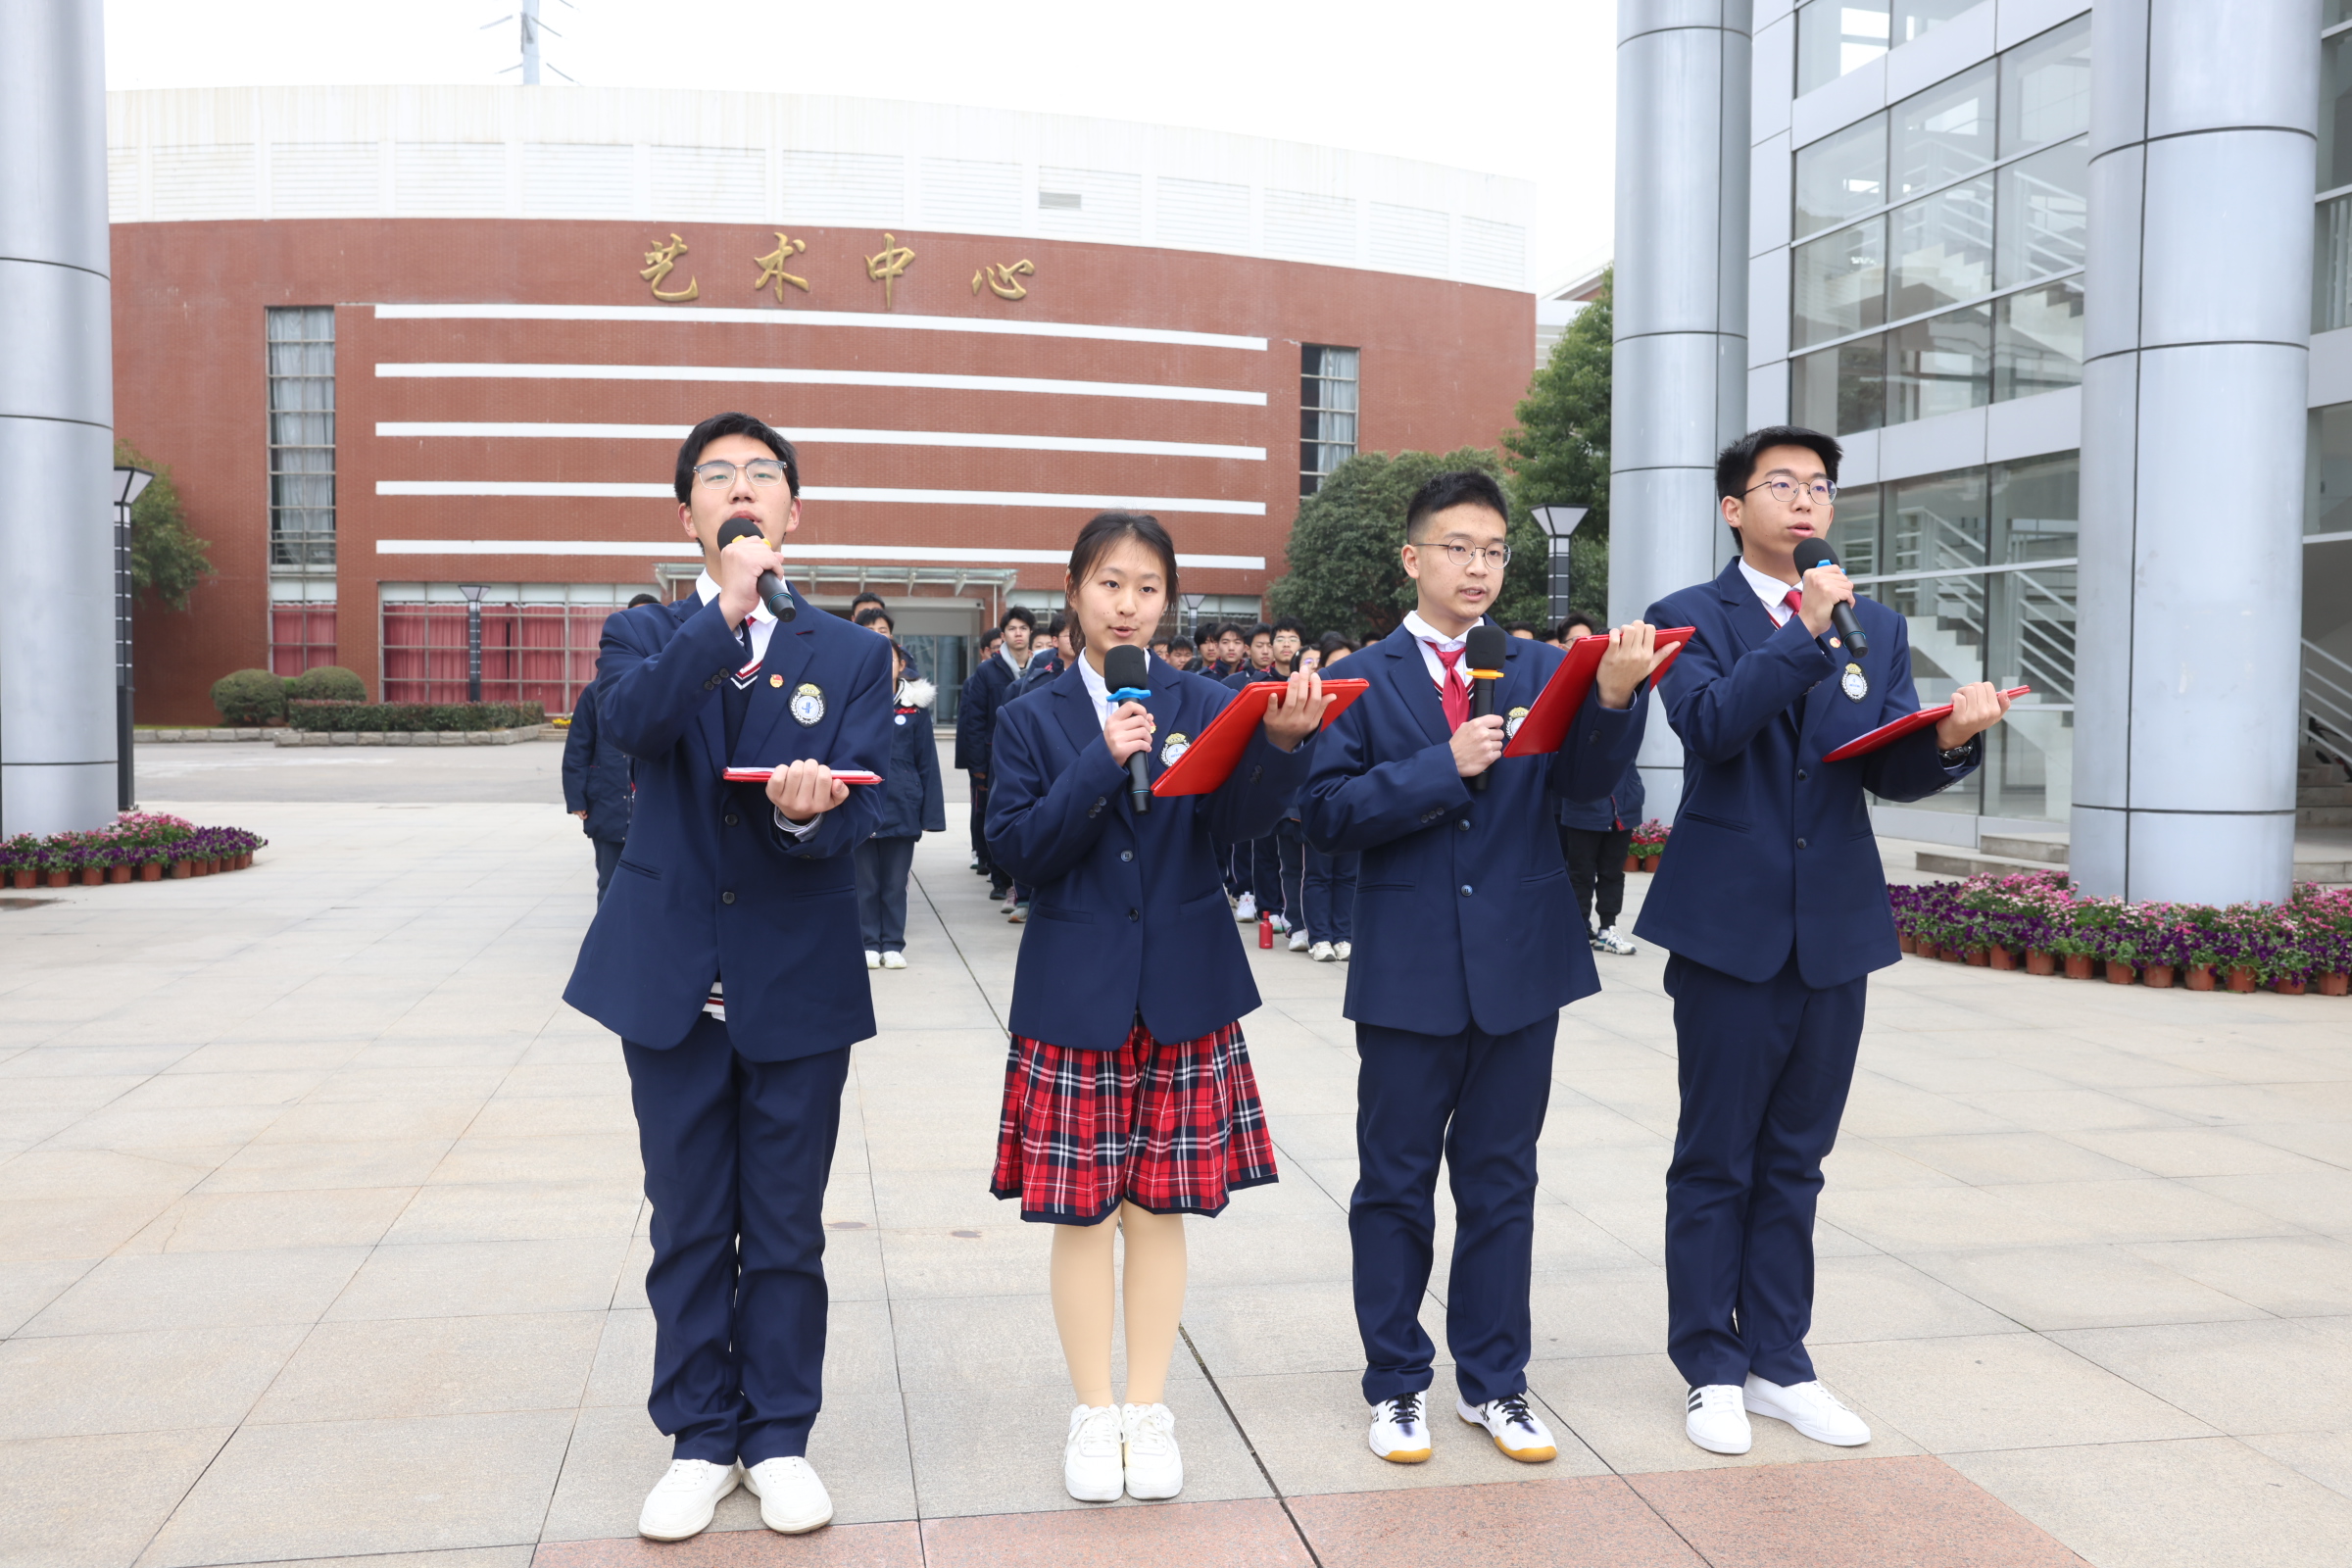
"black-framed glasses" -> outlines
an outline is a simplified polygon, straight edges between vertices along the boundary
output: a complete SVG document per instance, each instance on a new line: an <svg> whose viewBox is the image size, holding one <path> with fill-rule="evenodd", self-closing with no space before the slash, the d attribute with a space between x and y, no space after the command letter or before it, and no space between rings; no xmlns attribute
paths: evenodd
<svg viewBox="0 0 2352 1568"><path fill-rule="evenodd" d="M739 473L748 478L756 488L766 489L787 482L791 473L783 460L771 458L752 461L741 466L722 460L715 460L698 465L693 470L698 486L707 489L732 488Z"/></svg>
<svg viewBox="0 0 2352 1568"><path fill-rule="evenodd" d="M1481 560L1496 567L1507 565L1511 558L1511 549L1507 544L1492 547L1475 547L1453 541L1438 545L1422 545L1421 549L1440 548L1454 566L1466 568L1474 560Z"/></svg>
<svg viewBox="0 0 2352 1568"><path fill-rule="evenodd" d="M1785 506L1792 504L1801 487L1815 505L1826 506L1834 504L1838 488L1834 481L1817 480L1803 486L1788 478L1773 478L1751 488L1746 494L1753 494L1757 490L1769 490L1776 501Z"/></svg>

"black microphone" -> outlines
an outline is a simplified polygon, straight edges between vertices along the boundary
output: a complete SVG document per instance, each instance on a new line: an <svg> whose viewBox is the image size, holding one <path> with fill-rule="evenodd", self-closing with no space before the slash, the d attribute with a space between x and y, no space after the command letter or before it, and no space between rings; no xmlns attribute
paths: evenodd
<svg viewBox="0 0 2352 1568"><path fill-rule="evenodd" d="M1502 675L1508 638L1502 628L1490 622L1482 622L1469 630L1465 638L1463 657L1471 681L1471 717L1476 718L1493 714L1495 689ZM1472 777L1468 782L1472 791L1483 793L1488 787L1491 768Z"/></svg>
<svg viewBox="0 0 2352 1568"><path fill-rule="evenodd" d="M1121 644L1106 648L1103 659L1103 673L1108 694L1114 705L1128 701L1146 702L1150 695L1149 660L1145 650L1136 646ZM1149 810L1150 789L1146 749L1139 750L1128 759L1131 800L1134 809L1140 813Z"/></svg>
<svg viewBox="0 0 2352 1568"><path fill-rule="evenodd" d="M791 621L796 617L797 610L786 586L774 571L762 571L757 582L757 590L765 606L778 621ZM755 538L764 540L764 536L755 522L745 516L728 519L719 532L716 540L721 550L738 539Z"/></svg>
<svg viewBox="0 0 2352 1568"><path fill-rule="evenodd" d="M1833 606L1832 618L1835 629L1855 657L1867 656L1869 647L1867 635L1861 628L1849 603L1839 600ZM1799 540L1793 551L1794 564L1800 573L1822 564L1838 564L1835 553L1825 540L1816 537Z"/></svg>

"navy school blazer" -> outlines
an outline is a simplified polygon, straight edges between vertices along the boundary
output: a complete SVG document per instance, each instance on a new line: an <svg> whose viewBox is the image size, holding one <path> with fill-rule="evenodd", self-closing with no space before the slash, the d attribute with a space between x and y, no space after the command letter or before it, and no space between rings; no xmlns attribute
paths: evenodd
<svg viewBox="0 0 2352 1568"><path fill-rule="evenodd" d="M1368 678L1369 689L1320 735L1301 805L1303 836L1324 854L1361 851L1345 1015L1359 1022L1436 1036L1456 1036L1472 1026L1495 1036L1523 1028L1600 988L1584 922L1579 918L1555 825L1557 801L1608 795L1639 748L1645 718L1645 692L1622 711L1601 708L1595 686L1555 755L1499 760L1485 794L1475 794L1455 769L1442 702L1415 638L1402 627L1348 660L1338 676ZM1494 710L1512 718L1531 706L1564 656L1553 645L1511 637Z"/></svg>
<svg viewBox="0 0 2352 1568"><path fill-rule="evenodd" d="M1241 842L1270 833L1303 777L1316 737L1284 754L1258 729L1226 784L1206 795L1153 798L1141 817L1132 808L1128 768L1111 760L1081 672L1074 667L1000 710L985 832L993 859L1034 890L1019 952L1009 1020L1011 1033L1068 1049L1108 1050L1123 1046L1138 1015L1157 1040L1176 1043L1208 1035L1258 1007L1259 999L1214 858L1211 841ZM1156 724L1148 772L1155 779L1235 697L1221 684L1152 659L1150 710Z"/></svg>
<svg viewBox="0 0 2352 1568"><path fill-rule="evenodd" d="M606 621L595 688L600 727L635 760L637 791L628 841L582 947L564 999L633 1044L658 1050L677 1046L700 1015L714 976L724 981L730 1040L750 1059L775 1062L843 1048L876 1033L856 907L853 849L878 825L880 802L874 786L858 787L802 841L777 830L762 785L725 783L722 768L813 759L837 767L886 770L893 699L889 643L866 629L811 609L796 595L796 620L776 625L756 677L734 759L725 758L722 687L743 656L716 604L690 599L616 612Z"/></svg>
<svg viewBox="0 0 2352 1568"><path fill-rule="evenodd" d="M1685 747L1684 787L1671 841L1642 907L1635 932L1683 957L1756 984L1773 978L1795 953L1803 982L1816 989L1840 984L1895 962L1900 954L1864 791L1896 803L1924 799L1969 774L1982 757L1981 742L1960 766L1944 767L1931 727L1858 759L1826 764L1821 758L1843 743L1918 709L1903 616L1860 596L1852 607L1871 647L1862 658L1811 636L1795 615L1778 629L1734 561L1714 581L1678 590L1649 609L1651 623L1696 628L1659 689L1667 719Z"/></svg>

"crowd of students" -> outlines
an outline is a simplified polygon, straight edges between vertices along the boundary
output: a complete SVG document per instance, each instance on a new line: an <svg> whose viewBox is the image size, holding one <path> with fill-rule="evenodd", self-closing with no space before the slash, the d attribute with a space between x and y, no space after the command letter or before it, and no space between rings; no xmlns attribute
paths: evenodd
<svg viewBox="0 0 2352 1568"><path fill-rule="evenodd" d="M1270 832L1249 842L1217 844L1218 864L1227 899L1239 923L1266 922L1287 949L1322 963L1351 960L1358 856L1319 852L1302 834L1299 803L1294 799ZM992 859L984 835L996 719L1006 703L1056 678L1069 666L1071 628L1066 614L1056 611L1045 618L1017 605L981 638L979 665L961 690L953 764L970 777L970 870L989 879L990 896L1013 924L1027 921L1031 891ZM1643 789L1638 769L1630 764L1607 796L1559 803L1557 832L1594 951L1630 956L1638 947L1616 927L1625 897L1624 863L1633 831L1642 821ZM1182 634L1153 638L1149 651L1174 668L1237 688L1254 681L1288 681L1294 673L1326 673L1366 645L1336 629L1311 640L1302 620L1283 616L1251 624L1232 621L1200 627L1198 641ZM1547 630L1520 620L1505 624L1508 635L1563 648L1596 631L1589 618L1573 614Z"/></svg>

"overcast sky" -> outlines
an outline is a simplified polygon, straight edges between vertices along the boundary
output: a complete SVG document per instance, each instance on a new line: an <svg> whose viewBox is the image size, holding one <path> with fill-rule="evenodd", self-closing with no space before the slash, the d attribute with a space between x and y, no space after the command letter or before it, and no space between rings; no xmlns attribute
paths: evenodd
<svg viewBox="0 0 2352 1568"><path fill-rule="evenodd" d="M543 1L543 19L564 36L547 39L543 58L586 84L815 92L1105 117L1210 128L1421 159L1529 179L1538 185L1538 222L1529 253L1536 285L1549 284L1608 258L1611 226L1614 0L1188 0L1187 4L1047 0L858 0L806 8L760 0ZM512 82L518 50L514 24L481 29L519 0L106 0L110 87Z"/></svg>

